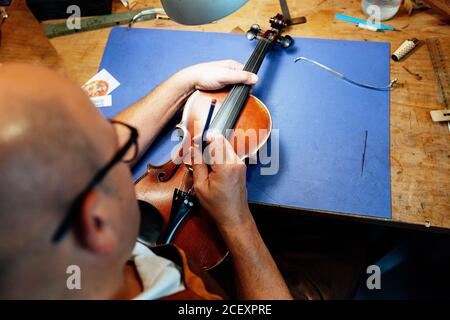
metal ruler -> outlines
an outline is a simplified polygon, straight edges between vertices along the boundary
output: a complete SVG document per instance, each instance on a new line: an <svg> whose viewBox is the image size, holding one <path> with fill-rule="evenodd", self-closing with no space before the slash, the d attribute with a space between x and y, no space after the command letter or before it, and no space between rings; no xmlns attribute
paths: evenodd
<svg viewBox="0 0 450 320"><path fill-rule="evenodd" d="M287 3L287 0L279 0L282 11L283 16L288 25L292 25L306 23L307 21L305 17L301 17L291 18L289 7Z"/></svg>
<svg viewBox="0 0 450 320"><path fill-rule="evenodd" d="M162 14L163 10L161 9L146 8L146 9L129 10L124 12L106 15L91 17L81 18L79 29L68 29L66 22L48 23L44 21L44 30L48 38L53 38L59 36L71 34L78 32L81 32L104 28L120 25L127 24L137 15L144 10L152 13L141 17L139 20L149 20L158 19L159 17L166 18Z"/></svg>
<svg viewBox="0 0 450 320"><path fill-rule="evenodd" d="M449 110L450 98L450 72L449 65L447 61L447 57L445 55L446 52L450 52L448 47L450 47L450 40L444 43L438 38L428 38L426 42L430 57L432 63L438 89L440 99L446 110ZM450 129L450 121L449 123L449 131Z"/></svg>

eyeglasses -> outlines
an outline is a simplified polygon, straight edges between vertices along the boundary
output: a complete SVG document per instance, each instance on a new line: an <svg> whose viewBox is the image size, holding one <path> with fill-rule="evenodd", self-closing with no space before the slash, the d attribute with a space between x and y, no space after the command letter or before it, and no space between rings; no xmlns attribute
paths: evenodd
<svg viewBox="0 0 450 320"><path fill-rule="evenodd" d="M81 209L87 195L99 184L100 184L112 168L121 161L129 163L136 159L138 152L137 140L139 135L137 129L127 124L115 120L111 120L111 124L114 126L119 126L129 131L129 137L123 145L119 149L109 162L96 173L89 183L84 189L73 201L64 219L58 227L52 237L52 243L59 243L75 222L77 216Z"/></svg>

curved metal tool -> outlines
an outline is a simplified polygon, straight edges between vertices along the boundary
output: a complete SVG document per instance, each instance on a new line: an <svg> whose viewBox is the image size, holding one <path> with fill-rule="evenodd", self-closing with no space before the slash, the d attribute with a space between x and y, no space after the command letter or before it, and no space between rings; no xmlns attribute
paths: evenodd
<svg viewBox="0 0 450 320"><path fill-rule="evenodd" d="M299 61L305 61L315 65L329 72L335 76L339 78L357 86L358 86L369 89L383 91L387 91L392 90L397 84L399 79L395 79L390 82L389 85L385 86L376 86L359 82L353 80L348 78L343 74L329 67L314 60L304 57L299 57L294 60L295 63Z"/></svg>
<svg viewBox="0 0 450 320"><path fill-rule="evenodd" d="M157 15L161 15L166 17L168 18L163 8L154 8L152 9L147 9L142 11L137 14L129 21L128 28L131 28L133 24L141 20L146 16L151 15L156 17L157 19Z"/></svg>

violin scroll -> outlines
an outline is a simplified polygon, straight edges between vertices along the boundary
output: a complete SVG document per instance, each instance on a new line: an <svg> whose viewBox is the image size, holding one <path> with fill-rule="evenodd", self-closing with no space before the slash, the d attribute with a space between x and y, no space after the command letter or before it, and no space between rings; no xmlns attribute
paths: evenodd
<svg viewBox="0 0 450 320"><path fill-rule="evenodd" d="M281 14L278 14L270 19L271 29L265 32L263 32L258 24L253 24L247 32L246 36L248 40L253 40L259 38L263 38L269 41L274 43L278 43L282 48L286 48L290 47L293 43L292 37L288 36L281 36L281 32L288 26L287 22Z"/></svg>
<svg viewBox="0 0 450 320"><path fill-rule="evenodd" d="M271 18L270 21L270 22L272 29L275 29L281 32L288 26L288 24L284 19L283 15L281 14L277 14L277 15Z"/></svg>

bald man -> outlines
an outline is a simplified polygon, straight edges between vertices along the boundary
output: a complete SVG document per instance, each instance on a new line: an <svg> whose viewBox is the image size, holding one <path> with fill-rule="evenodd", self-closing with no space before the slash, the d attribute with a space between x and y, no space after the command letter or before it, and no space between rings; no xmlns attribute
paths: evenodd
<svg viewBox="0 0 450 320"><path fill-rule="evenodd" d="M86 94L75 84L51 71L33 66L12 64L0 66L0 299L156 299L173 296L191 290L200 298L220 298L220 294L209 292L207 283L191 285L186 275L191 273L183 258L183 252L177 252L179 258L171 259L145 247L135 247L139 226L139 212L129 165L120 160L129 160L129 142L133 132L137 130L138 158L146 151L160 131L174 115L185 99L195 90L217 90L229 84L242 83L253 85L257 80L256 75L242 71L242 65L233 61L219 61L190 67L176 73L147 96L115 117L113 122L104 119L91 103ZM244 299L290 299L291 295L273 260L260 236L247 204L245 184L245 165L238 160L230 164L213 165L210 170L202 163L194 165L194 186L199 200L216 223L231 253L236 276L238 296ZM80 283L73 289L68 281L70 266L79 267ZM234 155L231 146L223 137L217 137L211 143L220 145ZM53 241L57 232L59 241Z"/></svg>

